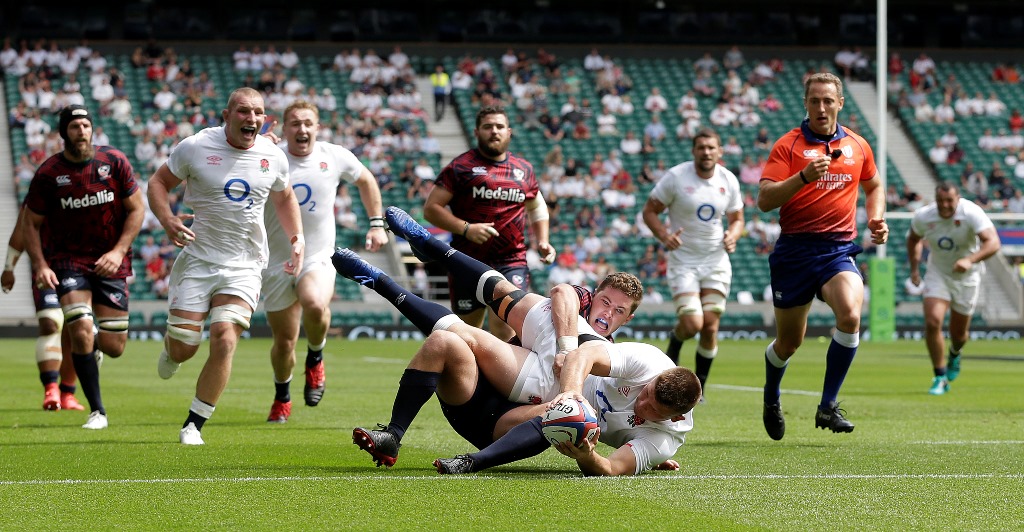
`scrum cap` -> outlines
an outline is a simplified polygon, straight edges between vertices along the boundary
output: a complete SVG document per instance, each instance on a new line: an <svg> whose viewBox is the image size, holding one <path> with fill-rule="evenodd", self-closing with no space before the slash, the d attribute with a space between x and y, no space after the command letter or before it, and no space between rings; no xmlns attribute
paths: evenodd
<svg viewBox="0 0 1024 532"><path fill-rule="evenodd" d="M91 114L85 106L76 104L72 104L61 110L59 116L59 125L58 132L62 139L68 141L67 129L72 121L78 119L83 118L87 120L92 124Z"/></svg>

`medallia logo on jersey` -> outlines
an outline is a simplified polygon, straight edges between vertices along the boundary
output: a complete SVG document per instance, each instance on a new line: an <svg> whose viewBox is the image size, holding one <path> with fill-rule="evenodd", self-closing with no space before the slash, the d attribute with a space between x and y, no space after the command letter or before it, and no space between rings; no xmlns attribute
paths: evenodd
<svg viewBox="0 0 1024 532"><path fill-rule="evenodd" d="M525 172L520 169L513 169L513 179L517 181L522 181L525 177Z"/></svg>
<svg viewBox="0 0 1024 532"><path fill-rule="evenodd" d="M62 175L55 178L57 186L67 186L71 185L71 180L69 175Z"/></svg>
<svg viewBox="0 0 1024 532"><path fill-rule="evenodd" d="M328 171L328 166L327 162L321 162L319 164L320 170L323 174L324 173Z"/></svg>
<svg viewBox="0 0 1024 532"><path fill-rule="evenodd" d="M211 155L207 157L206 156L207 163L208 165L219 166L222 160L224 160L219 156L215 155Z"/></svg>
<svg viewBox="0 0 1024 532"><path fill-rule="evenodd" d="M104 190L91 195L88 195L81 198L61 198L61 207L64 209L75 209L94 206L109 203L114 201L114 195L112 191Z"/></svg>
<svg viewBox="0 0 1024 532"><path fill-rule="evenodd" d="M266 159L261 159L260 162L260 171L263 173L268 173L269 171L269 161Z"/></svg>
<svg viewBox="0 0 1024 532"><path fill-rule="evenodd" d="M101 180L105 180L110 177L111 169L110 165L105 164L97 168L97 173L100 179Z"/></svg>
<svg viewBox="0 0 1024 532"><path fill-rule="evenodd" d="M492 190L484 186L473 187L472 197L475 199L496 200L501 200L516 203L523 203L526 199L526 193L519 189L506 189L502 187Z"/></svg>
<svg viewBox="0 0 1024 532"><path fill-rule="evenodd" d="M487 175L488 171L486 167L482 166L476 166L478 167L473 167L471 171L472 171L473 175Z"/></svg>

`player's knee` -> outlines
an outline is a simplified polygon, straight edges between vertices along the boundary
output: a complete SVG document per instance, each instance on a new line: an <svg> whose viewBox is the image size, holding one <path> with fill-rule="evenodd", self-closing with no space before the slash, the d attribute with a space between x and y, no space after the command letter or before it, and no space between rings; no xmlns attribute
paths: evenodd
<svg viewBox="0 0 1024 532"><path fill-rule="evenodd" d="M62 307L64 318L64 322L70 325L77 322L89 321L93 321L93 309L88 303L73 303Z"/></svg>
<svg viewBox="0 0 1024 532"><path fill-rule="evenodd" d="M62 361L61 336L59 332L52 333L38 336L36 343L36 359L37 363L49 361Z"/></svg>
<svg viewBox="0 0 1024 532"><path fill-rule="evenodd" d="M250 328L250 319L252 315L252 310L240 305L230 304L226 304L215 307L211 310L210 316L211 326L216 323L233 323L238 325L245 329Z"/></svg>
<svg viewBox="0 0 1024 532"><path fill-rule="evenodd" d="M167 319L167 327L166 331L167 337L178 342L194 347L198 346L201 342L202 338L204 322L197 320L192 320L171 314Z"/></svg>
<svg viewBox="0 0 1024 532"><path fill-rule="evenodd" d="M123 316L103 317L97 318L97 327L101 333L107 333L123 335L127 334L129 327L128 315Z"/></svg>
<svg viewBox="0 0 1024 532"><path fill-rule="evenodd" d="M62 309L56 308L48 308L37 311L36 316L39 323L39 335L61 334L64 322L64 315Z"/></svg>
<svg viewBox="0 0 1024 532"><path fill-rule="evenodd" d="M723 314L726 306L726 298L724 295L717 293L711 293L701 296L702 312L712 312L720 315Z"/></svg>
<svg viewBox="0 0 1024 532"><path fill-rule="evenodd" d="M700 298L695 294L683 294L675 297L676 311L676 315L681 321L685 318L703 314L702 313Z"/></svg>

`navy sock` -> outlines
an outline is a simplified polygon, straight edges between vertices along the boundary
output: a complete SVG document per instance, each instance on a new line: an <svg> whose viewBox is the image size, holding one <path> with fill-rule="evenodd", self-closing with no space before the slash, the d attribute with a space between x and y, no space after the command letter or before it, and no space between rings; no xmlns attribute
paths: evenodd
<svg viewBox="0 0 1024 532"><path fill-rule="evenodd" d="M473 472L510 463L537 455L551 447L550 443L544 436L541 429L541 417L537 416L514 427L507 433L492 444L476 453L468 455L474 460Z"/></svg>
<svg viewBox="0 0 1024 532"><path fill-rule="evenodd" d="M933 368L933 372L935 376L944 376L947 374L947 370L944 366L943 368Z"/></svg>
<svg viewBox="0 0 1024 532"><path fill-rule="evenodd" d="M400 441L422 407L435 393L441 374L436 372L429 372L413 369L406 369L400 381L400 385L394 401L391 419L386 430L393 433Z"/></svg>
<svg viewBox="0 0 1024 532"><path fill-rule="evenodd" d="M781 389L781 381L789 364L785 364L781 367L776 366L772 361L768 353L769 349L774 355L774 341L766 351L765 357L766 381L763 393L763 399L765 404L772 405L780 403ZM777 355L774 356L777 360Z"/></svg>
<svg viewBox="0 0 1024 532"><path fill-rule="evenodd" d="M695 366L694 373L698 378L703 389L709 374L714 358L705 357L697 353L695 356Z"/></svg>
<svg viewBox="0 0 1024 532"><path fill-rule="evenodd" d="M283 383L275 382L275 400L282 402L290 402L290 384L291 380L288 381Z"/></svg>
<svg viewBox="0 0 1024 532"><path fill-rule="evenodd" d="M398 284L385 274L381 274L374 286L374 290L390 302L424 334L429 335L432 331L435 324L443 317L454 314L451 310L441 305L423 299L415 295Z"/></svg>
<svg viewBox="0 0 1024 532"><path fill-rule="evenodd" d="M826 354L826 365L822 397L820 406L824 408L830 407L836 400L841 387L857 351L857 342L851 342L853 346L844 345L835 337L841 334L848 334L838 331L833 337Z"/></svg>
<svg viewBox="0 0 1024 532"><path fill-rule="evenodd" d="M670 333L670 337L669 342L667 349L666 354L674 363L678 364L680 352L684 341L678 339L674 333Z"/></svg>
<svg viewBox="0 0 1024 532"><path fill-rule="evenodd" d="M63 393L67 393L74 394L76 391L76 385L72 384L67 384L61 383L59 386L60 391Z"/></svg>
<svg viewBox="0 0 1024 532"><path fill-rule="evenodd" d="M322 350L316 351L311 348L307 348L307 355L306 359L305 364L307 368L313 368L323 360L323 354Z"/></svg>
<svg viewBox="0 0 1024 532"><path fill-rule="evenodd" d="M57 383L59 379L59 371L53 370L55 371L40 371L40 377L41 383L45 386L53 383Z"/></svg>
<svg viewBox="0 0 1024 532"><path fill-rule="evenodd" d="M182 428L186 427L189 423L193 423L197 430L202 430L203 426L208 419L190 410L187 418L182 427Z"/></svg>
<svg viewBox="0 0 1024 532"><path fill-rule="evenodd" d="M99 378L99 372L95 357L95 351L84 354L72 353L72 361L85 397L90 406L90 411L98 411L105 416L105 410L102 403L101 396Z"/></svg>

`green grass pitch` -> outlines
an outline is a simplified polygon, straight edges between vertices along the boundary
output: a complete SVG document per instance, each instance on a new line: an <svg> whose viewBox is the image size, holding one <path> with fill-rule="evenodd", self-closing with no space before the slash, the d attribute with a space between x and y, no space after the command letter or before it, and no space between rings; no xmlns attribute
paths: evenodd
<svg viewBox="0 0 1024 532"><path fill-rule="evenodd" d="M524 530L543 529L647 530L704 530L1020 529L1024 524L1024 359L1024 342L974 341L967 346L962 373L947 396L928 396L931 373L923 342L863 343L840 397L857 430L850 434L832 434L814 428L813 418L822 381L825 345L810 339L793 360L782 386L788 434L780 443L769 440L760 421L764 342L724 342L713 368L706 403L695 410L695 428L677 455L682 471L648 473L636 478L582 478L572 462L555 452L476 475L441 478L430 465L434 459L473 450L447 426L432 399L407 434L395 468L379 469L351 443L351 428L387 421L401 372L419 344L414 341L330 340L327 351L327 392L317 408L303 406L301 369L292 383L293 413L287 425L265 423L273 395L268 339L242 340L230 384L203 432L207 445L189 449L176 442L208 345L171 380L162 382L155 373L159 342L131 342L123 358L106 360L100 372L111 427L97 432L81 429L85 412L44 412L31 340L0 340L0 372L3 388L0 417L0 530L195 529L313 530L330 529ZM684 363L692 363L693 342L684 346Z"/></svg>

